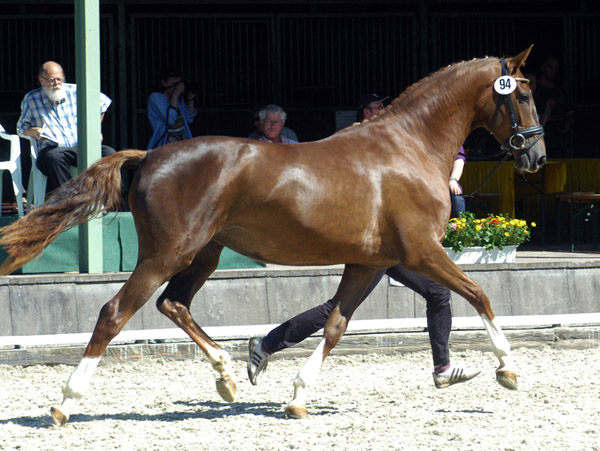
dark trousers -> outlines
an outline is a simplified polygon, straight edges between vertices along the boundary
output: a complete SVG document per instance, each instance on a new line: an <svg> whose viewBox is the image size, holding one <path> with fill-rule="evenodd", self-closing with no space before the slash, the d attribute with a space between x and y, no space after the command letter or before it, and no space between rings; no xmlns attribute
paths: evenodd
<svg viewBox="0 0 600 451"><path fill-rule="evenodd" d="M464 199L463 195L455 195L450 192L451 204L451 218L457 218L461 212L465 211L466 207L465 199Z"/></svg>
<svg viewBox="0 0 600 451"><path fill-rule="evenodd" d="M434 366L449 364L449 347L448 342L452 324L452 318L450 302L451 293L448 289L421 274L409 271L399 264L385 270L379 271L372 283L364 294L363 299L367 297L385 274L408 287L425 298L428 330L432 352ZM333 298L325 303L304 312L292 318L269 332L263 341L263 347L266 352L273 353L295 345L316 332L324 326L334 306Z"/></svg>
<svg viewBox="0 0 600 451"><path fill-rule="evenodd" d="M46 191L48 194L65 183L72 178L70 171L71 166L77 166L77 147L52 147L41 150L38 156L36 165L41 172L48 177ZM102 158L115 153L114 149L108 146L102 145Z"/></svg>

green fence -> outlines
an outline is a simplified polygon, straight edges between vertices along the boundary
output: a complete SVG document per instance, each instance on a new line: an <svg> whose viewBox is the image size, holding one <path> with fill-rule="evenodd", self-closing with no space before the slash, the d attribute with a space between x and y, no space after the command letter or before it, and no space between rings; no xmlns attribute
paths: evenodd
<svg viewBox="0 0 600 451"><path fill-rule="evenodd" d="M137 235L132 215L128 212L107 214L103 219L103 272L128 272L134 269L137 261L138 247ZM42 255L14 273L16 274L62 273L79 271L79 230L77 226L57 236L56 240L47 247ZM229 249L225 248L222 253L218 269L235 269L264 267L264 264L248 258ZM0 226L4 226L14 222L18 218L14 217L0 217ZM0 262L8 256L4 250L0 248Z"/></svg>

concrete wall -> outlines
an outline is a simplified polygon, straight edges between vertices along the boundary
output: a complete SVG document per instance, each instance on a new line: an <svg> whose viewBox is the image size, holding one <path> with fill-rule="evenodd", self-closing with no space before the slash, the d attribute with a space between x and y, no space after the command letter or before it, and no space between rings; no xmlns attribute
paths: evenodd
<svg viewBox="0 0 600 451"><path fill-rule="evenodd" d="M197 295L192 306L192 314L201 326L226 326L280 323L292 316L325 301L334 295L342 274L340 266L327 268L255 269L217 271ZM111 299L129 277L129 273L112 273L100 275L83 275L67 274L0 277L0 336L41 335L92 332L102 305ZM509 264L466 265L462 268L480 284L489 297L496 315L532 315L600 312L600 262L513 263ZM407 288L390 285L386 276L357 312L353 319L419 318L425 316L425 304L422 298ZM125 330L161 329L176 327L156 310L154 302L161 289L153 297L127 324ZM474 316L477 312L462 298L453 294L453 316Z"/></svg>

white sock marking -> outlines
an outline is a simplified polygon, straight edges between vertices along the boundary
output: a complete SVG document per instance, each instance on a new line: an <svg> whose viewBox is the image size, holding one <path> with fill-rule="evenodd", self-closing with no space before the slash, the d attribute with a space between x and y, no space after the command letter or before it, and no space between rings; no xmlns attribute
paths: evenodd
<svg viewBox="0 0 600 451"><path fill-rule="evenodd" d="M323 362L323 352L325 344L325 339L323 338L315 350L311 355L306 363L297 375L294 381L294 396L289 405L293 405L304 406L306 401L307 393L308 388L312 385L318 376Z"/></svg>
<svg viewBox="0 0 600 451"><path fill-rule="evenodd" d="M481 317L492 342L493 351L500 363L499 369L504 369L514 371L515 367L514 363L510 354L510 345L500 327L496 325L494 321L490 319L486 314L482 314Z"/></svg>

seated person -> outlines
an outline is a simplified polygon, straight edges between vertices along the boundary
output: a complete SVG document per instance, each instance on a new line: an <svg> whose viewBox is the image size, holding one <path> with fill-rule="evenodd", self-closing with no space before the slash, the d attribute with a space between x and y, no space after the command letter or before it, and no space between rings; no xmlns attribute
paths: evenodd
<svg viewBox="0 0 600 451"><path fill-rule="evenodd" d="M148 118L153 129L153 133L148 146L148 151L167 143L193 138L189 125L193 122L197 112L193 104L197 93L193 90L186 90L186 82L182 80L181 72L172 70L164 70L160 77L161 90L151 93L148 102Z"/></svg>
<svg viewBox="0 0 600 451"><path fill-rule="evenodd" d="M254 109L253 114L253 122L255 130L251 132L248 136L248 138L253 139L260 139L263 135L260 116L260 112L265 106L261 106ZM295 132L287 127L284 126L281 135L286 138L296 142L299 142L298 138Z"/></svg>
<svg viewBox="0 0 600 451"><path fill-rule="evenodd" d="M268 105L260 111L259 115L261 127L263 134L259 139L259 140L277 143L298 143L298 141L282 135L283 130L287 116L286 112L279 106L275 105Z"/></svg>
<svg viewBox="0 0 600 451"><path fill-rule="evenodd" d="M41 172L48 177L46 192L51 192L71 179L70 166L77 166L77 148L78 142L77 119L77 85L64 83L64 73L62 68L57 62L49 61L41 65L38 77L41 87L26 94L21 104L21 115L17 123L17 134L32 137L39 141L39 152L36 165ZM111 99L101 93L99 107L103 117L111 103ZM116 153L112 147L102 145L102 157Z"/></svg>

